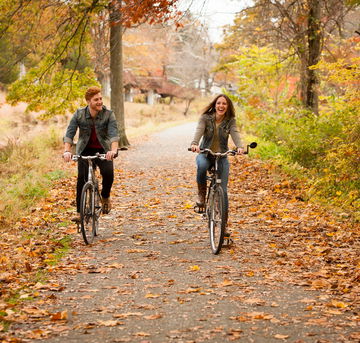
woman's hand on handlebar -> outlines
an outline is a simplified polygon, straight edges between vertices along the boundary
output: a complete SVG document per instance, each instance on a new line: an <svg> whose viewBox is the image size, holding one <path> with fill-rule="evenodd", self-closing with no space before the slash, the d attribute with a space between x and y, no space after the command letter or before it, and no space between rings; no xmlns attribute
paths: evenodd
<svg viewBox="0 0 360 343"><path fill-rule="evenodd" d="M237 148L236 150L238 155L240 155L244 154L245 150L244 149L240 147L241 148Z"/></svg>
<svg viewBox="0 0 360 343"><path fill-rule="evenodd" d="M192 144L190 148L192 152L196 152L199 153L200 151L200 147L198 145Z"/></svg>

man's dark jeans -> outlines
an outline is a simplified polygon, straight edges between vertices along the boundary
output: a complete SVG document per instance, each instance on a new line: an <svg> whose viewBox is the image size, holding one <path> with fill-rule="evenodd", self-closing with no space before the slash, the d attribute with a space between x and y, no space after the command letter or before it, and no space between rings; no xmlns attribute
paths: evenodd
<svg viewBox="0 0 360 343"><path fill-rule="evenodd" d="M114 179L114 172L113 161L109 161L105 160L93 159L94 167L98 166L100 170L102 177L102 185L101 196L104 198L109 198L111 189ZM77 212L80 212L80 204L82 188L87 181L88 177L88 161L86 160L79 159L78 162L77 192L76 197ZM98 152L102 154L105 152L101 149L96 149L86 148L80 155L86 156L90 156L94 155Z"/></svg>

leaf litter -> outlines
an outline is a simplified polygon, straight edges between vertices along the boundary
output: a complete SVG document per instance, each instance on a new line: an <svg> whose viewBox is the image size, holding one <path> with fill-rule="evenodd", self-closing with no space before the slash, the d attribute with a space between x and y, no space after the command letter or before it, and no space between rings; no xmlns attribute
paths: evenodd
<svg viewBox="0 0 360 343"><path fill-rule="evenodd" d="M31 215L24 218L2 236L0 261L1 265L0 335L4 342L20 339L44 339L52 335L61 335L73 329L91 330L96 327L129 327L133 320L164 321L170 315L166 310L172 306L187 306L202 296L208 309L221 308L222 301L229 299L238 304L239 310L228 318L230 322L246 326L236 327L230 324L226 327L189 326L167 332L168 337L177 337L188 340L197 337L196 342L219 337L230 341L239 340L263 329L256 323L269 322L279 326L279 332L272 335L275 340L289 340L293 336L280 328L302 321L309 327L331 328L334 317L338 327L350 328L344 336L349 342L356 341L360 335L356 329L359 324L360 290L359 227L314 204L296 200L301 186L275 177L270 167L260 162L239 157L233 160L230 184L230 224L235 242L231 249L224 249L218 258L222 264L213 259L207 241L207 233L201 221L189 205L189 198L194 196L194 190L188 187L193 177L193 170L174 172L172 180L167 180L168 170L159 170L155 178L145 177L142 172L124 168L116 171L126 183L117 182L114 193L115 208L113 212L116 220L111 234L100 238L92 249L85 247L72 224L60 225L69 214L74 194L75 177L66 186L58 183L44 204L38 204ZM108 278L116 272L120 281L127 279L130 283L96 288L80 287L78 291L90 302L96 294L106 292L112 301L99 314L112 316L81 324L73 320L78 317L77 311L69 311L63 296L56 296L69 291L63 278L90 275ZM268 298L266 292L279 287L279 283L313 292L316 297L301 296L288 302L300 306L303 312L301 316L281 313L282 298ZM54 265L50 263L59 241L66 235L73 237L71 247L76 249ZM138 266L129 271L129 263L154 263L159 259L163 262L158 275L148 275L145 269ZM128 248L111 251L109 257L96 265L92 262L102 249L113 249L117 242L125 243ZM153 337L152 331L134 329L122 342ZM172 256L175 247L180 254L184 251L205 251L209 254L205 260L195 260L188 254ZM193 281L187 283L165 273L177 266ZM150 302L140 304L131 300L134 295L134 281L143 286L142 300ZM214 311L205 316L197 313L199 322L210 323L218 317ZM35 281L34 276L39 270L47 274L46 280ZM13 305L10 301L12 296L31 300L32 306L22 300ZM66 300L72 306L84 307L73 304L79 297L74 295ZM126 222L131 223L132 231L128 233L122 230ZM113 257L117 253L127 257L121 263ZM122 309L141 309L150 313L126 311L118 312ZM161 273L165 274L165 280L159 284L155 281ZM143 194L142 204L136 203L137 194ZM47 310L55 304L59 311ZM110 217L105 223L111 223L114 217ZM158 244L168 248L159 249ZM169 229L164 236L164 227ZM149 188L152 193L143 192ZM148 292L149 285L154 291ZM181 236L179 229L186 234ZM181 185L184 178L188 181Z"/></svg>

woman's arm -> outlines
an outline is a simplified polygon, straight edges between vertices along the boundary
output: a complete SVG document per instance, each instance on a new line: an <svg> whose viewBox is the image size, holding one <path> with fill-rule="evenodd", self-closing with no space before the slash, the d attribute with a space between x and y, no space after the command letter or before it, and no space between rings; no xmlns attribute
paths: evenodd
<svg viewBox="0 0 360 343"><path fill-rule="evenodd" d="M235 118L234 120L233 118L230 124L230 134L232 139L234 143L237 148L242 148L242 144L239 130L237 126Z"/></svg>
<svg viewBox="0 0 360 343"><path fill-rule="evenodd" d="M194 137L191 143L191 145L195 145L198 146L201 138L203 135L205 131L205 121L204 116L201 116L198 122L197 127L195 131Z"/></svg>

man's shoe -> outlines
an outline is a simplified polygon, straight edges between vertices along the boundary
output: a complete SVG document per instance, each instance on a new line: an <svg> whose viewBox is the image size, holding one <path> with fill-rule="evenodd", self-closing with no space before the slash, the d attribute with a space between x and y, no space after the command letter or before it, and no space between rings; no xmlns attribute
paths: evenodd
<svg viewBox="0 0 360 343"><path fill-rule="evenodd" d="M108 214L109 213L111 209L111 205L110 198L103 198L102 201L102 211L104 214Z"/></svg>
<svg viewBox="0 0 360 343"><path fill-rule="evenodd" d="M80 213L78 213L72 217L71 220L72 221L76 223L79 223L81 221L80 217Z"/></svg>

